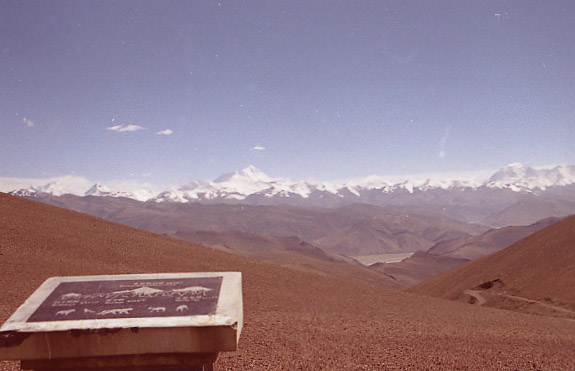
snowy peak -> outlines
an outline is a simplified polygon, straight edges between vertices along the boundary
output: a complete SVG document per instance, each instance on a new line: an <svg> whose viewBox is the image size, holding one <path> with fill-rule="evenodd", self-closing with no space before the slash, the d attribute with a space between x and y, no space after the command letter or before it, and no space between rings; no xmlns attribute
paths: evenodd
<svg viewBox="0 0 575 371"><path fill-rule="evenodd" d="M163 191L156 189L147 189L132 187L122 190L115 186L109 187L98 183L94 184L69 177L55 179L43 185L36 185L9 193L26 197L40 197L47 194L57 196L65 194L72 194L88 196L124 197L140 201L184 203L191 202L249 202L261 203L276 202L285 203L296 202L301 204L306 199L313 199L310 203L336 199L339 203L354 202L365 202L369 203L385 194L398 193L416 193L436 190L471 189L485 188L510 190L515 192L532 193L544 191L548 188L575 185L575 165L562 165L544 168L535 168L516 163L504 167L489 177L485 174L480 177L461 174L416 175L409 177L396 177L373 176L337 182L306 181L283 178L271 178L252 165L240 171L223 175L212 181L195 181L180 187L176 187ZM86 192L77 192L86 188Z"/></svg>
<svg viewBox="0 0 575 371"><path fill-rule="evenodd" d="M533 176L536 171L532 168L519 163L513 163L506 166L500 170L490 177L489 182L510 182L527 177Z"/></svg>
<svg viewBox="0 0 575 371"><path fill-rule="evenodd" d="M98 183L96 183L84 193L84 196L110 197L120 197L129 198L141 201L145 201L154 195L144 190L133 192L122 191L116 190L112 190L106 186Z"/></svg>
<svg viewBox="0 0 575 371"><path fill-rule="evenodd" d="M31 186L28 188L13 191L9 192L10 194L25 197L39 197L45 195L60 196L66 194L73 194L73 191L63 183L58 181L54 181L40 186Z"/></svg>
<svg viewBox="0 0 575 371"><path fill-rule="evenodd" d="M15 195L21 195L27 197L40 197L48 195L57 196L68 194L79 195L83 195L86 189L88 189L93 183L84 177L72 175L65 175L67 176L62 176L45 179L24 179L16 183L21 183L21 185L12 189L9 193Z"/></svg>
<svg viewBox="0 0 575 371"><path fill-rule="evenodd" d="M562 165L549 169L537 169L517 163L513 163L503 168L490 177L486 186L492 188L506 188L515 191L532 191L536 189L544 190L549 187L556 186L563 186L575 184L575 166L571 165Z"/></svg>
<svg viewBox="0 0 575 371"><path fill-rule="evenodd" d="M50 194L55 196L59 196L65 194L70 193L70 190L68 186L64 182L58 181L52 181L54 182L46 183L48 184L36 188L37 192L39 193L43 193Z"/></svg>
<svg viewBox="0 0 575 371"><path fill-rule="evenodd" d="M195 181L181 187L176 188L163 192L151 200L155 202L180 202L220 200L223 201L241 201L252 195L263 194L267 197L273 196L294 188L298 188L297 185L293 188L294 181L276 179L271 178L253 166L249 167L240 171L223 175L217 178L213 181ZM299 185L300 182L295 181Z"/></svg>
<svg viewBox="0 0 575 371"><path fill-rule="evenodd" d="M15 196L22 197L26 197L30 198L39 197L45 195L45 193L43 193L37 190L37 188L32 186L32 187L15 190L8 192L8 194Z"/></svg>
<svg viewBox="0 0 575 371"><path fill-rule="evenodd" d="M255 167L254 166L250 166L237 172L221 175L212 182L217 183L236 182L247 183L268 182L272 179Z"/></svg>
<svg viewBox="0 0 575 371"><path fill-rule="evenodd" d="M108 196L111 192L111 190L102 184L96 183L90 189L86 191L84 195L87 196Z"/></svg>

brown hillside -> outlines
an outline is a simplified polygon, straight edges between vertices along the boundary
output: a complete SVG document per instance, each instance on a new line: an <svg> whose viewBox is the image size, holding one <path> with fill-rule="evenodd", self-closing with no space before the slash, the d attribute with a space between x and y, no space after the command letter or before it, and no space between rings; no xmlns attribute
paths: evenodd
<svg viewBox="0 0 575 371"><path fill-rule="evenodd" d="M264 261L286 267L309 271L320 274L337 278L372 284L389 288L403 289L407 286L366 267L352 259L338 254L327 252L296 237L276 237L229 231L230 232L216 232L205 231L201 232L178 232L172 236L190 242L214 248L222 251L241 255L255 260Z"/></svg>
<svg viewBox="0 0 575 371"><path fill-rule="evenodd" d="M486 305L537 313L554 314L575 318L575 266L575 215L554 224L524 239L501 251L443 273L408 290L409 292L450 299L460 299L474 302L487 300ZM572 313L567 312L561 308L566 309Z"/></svg>
<svg viewBox="0 0 575 371"><path fill-rule="evenodd" d="M433 246L436 242L447 239L452 239L476 234L484 232L487 228L477 225L465 223L446 218L415 215L387 215L381 214L360 221L349 227L314 241L318 246L349 256L389 253L402 253L420 251L424 251Z"/></svg>
<svg viewBox="0 0 575 371"><path fill-rule="evenodd" d="M426 252L432 254L464 259L474 260L501 250L526 237L558 221L560 218L547 218L527 226L515 226L489 230L489 231L480 235L447 240L439 242Z"/></svg>
<svg viewBox="0 0 575 371"><path fill-rule="evenodd" d="M469 260L436 255L423 252L415 252L412 256L397 263L376 263L370 266L370 268L389 275L407 287L410 287L422 282L440 273L465 263Z"/></svg>
<svg viewBox="0 0 575 371"><path fill-rule="evenodd" d="M217 369L367 369L372 370L393 369L530 369L563 370L575 368L575 322L483 308L408 294L370 285L353 283L255 261L108 222L84 215L0 194L0 319L5 320L46 277L57 275L69 275L192 271L239 271L243 273L245 325L237 352L222 355L216 365ZM0 369L14 369L14 363L0 361Z"/></svg>
<svg viewBox="0 0 575 371"><path fill-rule="evenodd" d="M37 200L56 206L88 214L155 233L171 235L177 232L215 231L216 232L233 231L272 236L294 236L307 241L330 234L362 219L366 213L370 215L373 211L367 210L347 215L345 211L317 208L301 208L285 206L258 206L242 204L161 203L141 202L123 198L63 195L58 197L48 195Z"/></svg>
<svg viewBox="0 0 575 371"><path fill-rule="evenodd" d="M491 215L483 220L482 224L496 227L515 226L524 226L532 224L541 219L552 217L562 217L575 214L575 202L559 199L553 199L534 196L522 199L506 208Z"/></svg>

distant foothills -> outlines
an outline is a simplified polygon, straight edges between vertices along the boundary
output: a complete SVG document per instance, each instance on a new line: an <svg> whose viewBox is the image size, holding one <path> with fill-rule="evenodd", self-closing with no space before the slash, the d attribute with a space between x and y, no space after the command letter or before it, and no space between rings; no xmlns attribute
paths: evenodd
<svg viewBox="0 0 575 371"><path fill-rule="evenodd" d="M336 267L343 263L351 264L359 278L378 284L381 279L396 288L413 286L443 271L501 250L575 212L575 165L566 165L537 169L519 164L510 164L482 180L460 179L412 179L394 183L376 176L340 183L311 182L269 177L252 166L237 172L221 176L212 181L198 181L160 192L150 197L109 189L97 183L80 193L67 192L63 183L52 182L45 185L13 190L12 194L162 235L184 240L254 259L290 267L311 267L325 274L344 278ZM366 272L360 263L371 267Z"/></svg>

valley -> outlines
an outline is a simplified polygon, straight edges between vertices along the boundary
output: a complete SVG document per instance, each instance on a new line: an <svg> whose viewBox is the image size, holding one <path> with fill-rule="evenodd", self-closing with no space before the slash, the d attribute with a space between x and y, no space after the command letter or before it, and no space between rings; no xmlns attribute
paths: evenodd
<svg viewBox="0 0 575 371"><path fill-rule="evenodd" d="M433 368L442 367L450 369L467 368L479 364L488 369L499 369L503 363L509 368L568 369L574 367L575 325L560 319L522 314L405 293L384 285L357 281L261 262L110 222L83 214L15 197L0 194L0 211L2 228L0 269L5 273L0 279L3 299L0 303L0 318L5 319L45 278L56 275L105 274L198 271L239 271L243 272L245 324L239 351L221 356L216 363L216 369L316 368L375 369ZM549 236L540 230L538 239L549 237L559 245L572 237L563 236L575 219L571 218L557 224ZM557 274L552 282L558 290L547 294L567 302L575 300L560 293L565 284ZM569 267L572 261L557 252L549 255ZM19 367L12 362L0 362L0 370L15 370ZM347 270L351 264L338 265L338 270ZM357 273L352 270L348 270L350 277Z"/></svg>

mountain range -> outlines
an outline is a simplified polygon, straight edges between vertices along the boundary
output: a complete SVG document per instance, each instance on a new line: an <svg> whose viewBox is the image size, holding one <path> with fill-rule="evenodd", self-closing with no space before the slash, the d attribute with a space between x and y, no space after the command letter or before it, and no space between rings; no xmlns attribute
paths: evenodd
<svg viewBox="0 0 575 371"><path fill-rule="evenodd" d="M32 198L67 195L124 198L155 204L173 204L196 203L208 204L285 205L300 207L319 207L334 208L357 203L361 203L388 207L400 212L431 216L443 216L465 222L480 223L495 227L511 225L528 225L548 216L562 217L575 213L575 165L560 165L550 168L538 169L515 163L499 170L486 179L426 178L422 177L399 181L379 176L374 176L341 182L319 182L270 177L252 166L237 172L223 175L212 181L196 181L160 192L154 192L145 189L128 191L115 190L98 183L83 192L73 192L60 181L11 191L10 194Z"/></svg>

